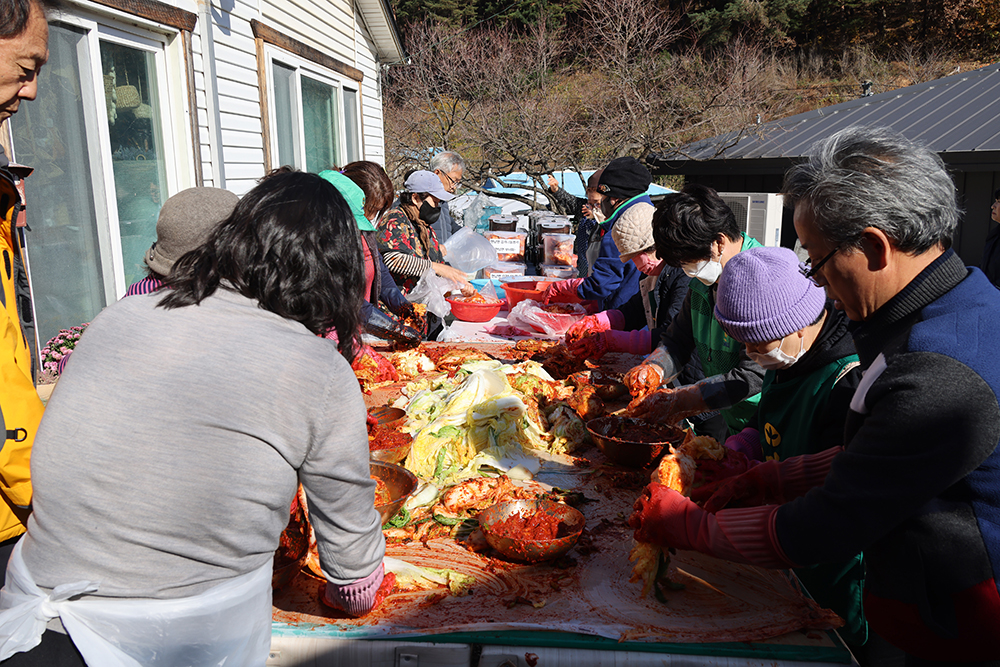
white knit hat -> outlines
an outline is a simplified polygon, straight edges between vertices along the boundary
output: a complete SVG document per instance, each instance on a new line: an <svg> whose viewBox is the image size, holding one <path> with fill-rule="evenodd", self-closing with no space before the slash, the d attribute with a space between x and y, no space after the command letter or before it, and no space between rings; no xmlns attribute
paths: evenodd
<svg viewBox="0 0 1000 667"><path fill-rule="evenodd" d="M626 263L640 253L654 247L652 222L654 207L647 202L639 202L627 208L614 224L611 231L612 237L619 251L621 262Z"/></svg>

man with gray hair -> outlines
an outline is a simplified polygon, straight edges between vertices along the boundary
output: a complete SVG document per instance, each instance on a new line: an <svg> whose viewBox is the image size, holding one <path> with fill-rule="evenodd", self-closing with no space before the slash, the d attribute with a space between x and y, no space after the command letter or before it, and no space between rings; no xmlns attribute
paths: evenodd
<svg viewBox="0 0 1000 667"><path fill-rule="evenodd" d="M693 549L738 562L776 568L804 566L864 554L867 573L864 585L864 610L871 629L907 654L907 664L960 663L995 664L1000 658L1000 416L1000 356L995 349L1000 322L1000 294L978 268L966 268L949 245L959 217L955 187L938 155L888 130L853 127L841 131L815 145L806 161L790 169L785 180L786 201L794 208L794 227L811 260L801 267L856 324L853 336L864 374L846 417L844 448L762 464L720 485L710 503L719 508L754 496L769 504L709 513L668 488L652 484L638 502L632 520L637 540Z"/></svg>
<svg viewBox="0 0 1000 667"><path fill-rule="evenodd" d="M454 195L463 176L465 168L465 163L463 159L458 153L451 151L444 151L432 157L428 169L437 175L446 191ZM441 212L440 217L432 226L440 243L444 243L453 234L461 229L462 225L455 222L450 214L448 203L442 201L440 206Z"/></svg>

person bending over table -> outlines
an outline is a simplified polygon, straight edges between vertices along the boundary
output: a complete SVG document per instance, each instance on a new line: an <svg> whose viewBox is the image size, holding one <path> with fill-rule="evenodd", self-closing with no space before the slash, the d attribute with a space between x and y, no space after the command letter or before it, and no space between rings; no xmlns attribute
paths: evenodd
<svg viewBox="0 0 1000 667"><path fill-rule="evenodd" d="M720 410L731 435L741 431L756 409L764 370L748 356L744 347L728 335L713 316L718 278L726 264L741 251L761 246L756 240L740 232L732 211L713 189L691 183L680 192L668 194L657 206L652 220L656 254L672 266L680 267L692 279L684 305L671 323L663 332L658 346L641 364L628 372L623 380L634 395L645 398L631 407L632 416L665 421L674 421L715 410ZM676 389L662 388L677 377L696 349L701 361L706 379Z"/></svg>
<svg viewBox="0 0 1000 667"><path fill-rule="evenodd" d="M780 461L802 454L811 454L841 446L850 400L861 379L860 363L848 330L848 318L825 299L824 290L800 270L799 258L790 249L755 247L738 254L728 262L720 277L714 316L730 336L746 347L747 354L766 371L757 410L745 429L725 441L727 447L743 452L753 461ZM857 655L868 639L862 607L861 586L864 578L861 554L795 571L817 602L836 611L848 624L839 631ZM720 480L691 493L694 499L709 499L714 489L729 482ZM761 494L752 504L761 504L773 500ZM724 502L723 493L712 502ZM745 505L752 499L744 497L740 500Z"/></svg>
<svg viewBox="0 0 1000 667"><path fill-rule="evenodd" d="M685 301L691 279L679 267L671 267L656 257L652 223L653 207L635 207L636 213L622 217L612 229L612 237L620 252L620 262L632 262L644 277L640 281L640 290L626 303L619 308L590 315L570 327L565 337L565 342L570 351L582 358L598 359L608 352L619 352L648 355L652 350L652 341L659 342L661 334L680 311ZM727 426L718 411L691 417L697 434L712 436L722 442L728 434ZM677 379L684 384L704 380L701 362L696 349Z"/></svg>
<svg viewBox="0 0 1000 667"><path fill-rule="evenodd" d="M67 665L132 664L150 665L207 664L265 665L271 638L271 577L274 554L299 482L306 490L329 601L355 615L369 611L383 578L384 542L370 474L365 405L349 363L358 329L364 270L360 236L348 205L333 186L315 174L295 172L272 175L247 193L202 246L178 259L165 290L118 301L94 318L50 401L35 442L32 463L36 494L26 536L13 551L0 604L1 658L5 665ZM339 346L320 336L332 327L338 330Z"/></svg>
<svg viewBox="0 0 1000 667"><path fill-rule="evenodd" d="M771 504L709 512L668 488L653 484L644 491L630 520L640 541L704 552L727 560L774 568L800 567L865 554L864 613L872 630L906 653L908 666L964 663L995 666L1000 660L1000 452L1000 362L995 343L1000 324L1000 294L978 268L967 268L950 246L959 218L956 189L939 155L886 129L851 127L815 144L805 161L787 172L783 191L794 212L795 230L810 259L812 275L856 325L851 332L865 373L851 400L841 448L760 464L718 490L727 501L770 493Z"/></svg>
<svg viewBox="0 0 1000 667"><path fill-rule="evenodd" d="M652 201L646 193L651 182L649 171L636 158L622 157L611 161L601 172L597 192L602 195L601 208L607 218L592 234L587 251L588 276L555 282L548 286L545 296L546 302L579 302L583 300L597 300L601 309L617 309L639 291L640 271L631 263L623 263L611 232L623 217L642 214L643 209L652 210Z"/></svg>

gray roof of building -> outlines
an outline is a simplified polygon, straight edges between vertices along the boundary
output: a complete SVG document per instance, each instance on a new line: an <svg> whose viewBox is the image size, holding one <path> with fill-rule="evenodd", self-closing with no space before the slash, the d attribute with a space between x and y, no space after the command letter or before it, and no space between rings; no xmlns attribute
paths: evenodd
<svg viewBox="0 0 1000 667"><path fill-rule="evenodd" d="M966 73L961 73L887 92L857 99L764 124L742 137L733 132L690 144L680 149L682 156L653 156L647 160L653 165L677 169L691 160L711 161L724 160L729 166L742 160L795 160L805 155L816 141L852 125L890 128L913 140L921 142L946 157L947 153L962 153L978 163L976 152L1000 152L1000 62ZM736 140L734 144L718 153L718 146L726 146Z"/></svg>

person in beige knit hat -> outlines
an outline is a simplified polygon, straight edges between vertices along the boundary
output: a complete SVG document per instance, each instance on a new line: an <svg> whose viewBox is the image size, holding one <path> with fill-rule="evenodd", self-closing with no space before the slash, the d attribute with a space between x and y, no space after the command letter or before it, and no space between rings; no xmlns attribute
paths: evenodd
<svg viewBox="0 0 1000 667"><path fill-rule="evenodd" d="M608 352L620 352L647 355L652 351L654 342L660 341L660 332L670 324L683 305L691 278L680 268L667 265L656 256L652 225L653 206L634 206L625 211L611 232L623 263L631 262L644 275L639 283L640 291L619 308L607 310L586 317L568 330L565 341L571 352L582 358L598 359ZM727 425L718 413L711 413L694 419L696 433L725 439ZM688 384L704 379L700 361L696 351L681 375L681 383Z"/></svg>
<svg viewBox="0 0 1000 667"><path fill-rule="evenodd" d="M160 288L176 261L184 254L200 246L213 228L231 215L239 200L238 196L227 190L211 187L193 187L181 191L169 198L160 210L156 227L157 238L145 254L144 260L148 270L148 276L130 285L125 296L149 293Z"/></svg>

